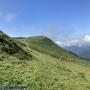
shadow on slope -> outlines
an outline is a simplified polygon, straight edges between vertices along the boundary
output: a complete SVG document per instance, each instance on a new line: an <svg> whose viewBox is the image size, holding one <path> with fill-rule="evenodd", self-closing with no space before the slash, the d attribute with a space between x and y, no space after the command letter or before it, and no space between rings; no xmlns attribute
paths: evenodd
<svg viewBox="0 0 90 90"><path fill-rule="evenodd" d="M20 47L15 40L11 38L5 34L1 31L0 32L0 53L5 53L11 55L13 55L21 59L25 58L29 58L32 56L29 54Z"/></svg>

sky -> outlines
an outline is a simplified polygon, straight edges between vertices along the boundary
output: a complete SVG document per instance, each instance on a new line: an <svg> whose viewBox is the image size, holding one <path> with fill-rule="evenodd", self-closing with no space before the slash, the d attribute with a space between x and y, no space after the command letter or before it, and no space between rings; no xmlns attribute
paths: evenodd
<svg viewBox="0 0 90 90"><path fill-rule="evenodd" d="M60 43L63 42L61 43L68 41L77 40L81 40L81 38L86 39L84 38L88 36L90 39L90 0L0 0L0 29L4 32L10 36L15 37L26 37L33 36L44 35L49 37L53 40Z"/></svg>

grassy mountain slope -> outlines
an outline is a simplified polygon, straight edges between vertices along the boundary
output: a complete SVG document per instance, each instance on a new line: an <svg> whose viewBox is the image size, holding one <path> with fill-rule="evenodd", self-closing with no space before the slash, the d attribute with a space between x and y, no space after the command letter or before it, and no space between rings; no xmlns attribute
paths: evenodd
<svg viewBox="0 0 90 90"><path fill-rule="evenodd" d="M72 54L69 52L68 52L64 49L59 46L51 40L44 36L36 36L36 37L23 38L19 38L15 39L18 40L21 45L25 47L27 47L31 49L33 49L40 52L50 55L59 59L60 58L64 59L64 57L67 61L69 57L70 59L68 60L73 60L73 58L78 58L73 54Z"/></svg>
<svg viewBox="0 0 90 90"><path fill-rule="evenodd" d="M16 83L26 87L29 90L90 90L90 62L89 64L84 62L72 62L59 59L59 61L57 58L53 58L52 56L39 52L35 51L33 51L33 55L38 59L27 60L23 60L23 61L12 59L10 60L0 61L0 81L4 81L9 82Z"/></svg>
<svg viewBox="0 0 90 90"><path fill-rule="evenodd" d="M50 40L48 38L44 37L34 37L32 38L18 38L15 40L20 47L22 47L22 49L27 51L27 52L32 54L33 57L32 60L26 60L28 59L20 60L20 59L15 57L9 56L9 59L5 58L5 60L4 61L0 61L0 81L3 82L8 82L5 84L9 85L11 81L12 84L19 84L27 88L27 90L90 90L90 63L86 61L82 60L79 58L69 53L63 49L58 46Z"/></svg>
<svg viewBox="0 0 90 90"><path fill-rule="evenodd" d="M0 54L2 54L3 56L3 54L7 55L11 55L16 56L20 58L24 58L25 57L26 59L27 56L30 57L28 56L32 57L18 45L16 41L8 36L4 33L0 31Z"/></svg>

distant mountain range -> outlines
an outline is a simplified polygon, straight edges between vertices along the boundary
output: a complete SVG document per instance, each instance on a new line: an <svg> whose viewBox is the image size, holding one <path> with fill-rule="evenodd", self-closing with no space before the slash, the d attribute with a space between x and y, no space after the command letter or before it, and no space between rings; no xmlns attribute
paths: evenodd
<svg viewBox="0 0 90 90"><path fill-rule="evenodd" d="M88 60L90 60L90 43L85 43L79 46L77 43L77 45L73 45L64 47L65 49L79 56L80 57L84 58Z"/></svg>

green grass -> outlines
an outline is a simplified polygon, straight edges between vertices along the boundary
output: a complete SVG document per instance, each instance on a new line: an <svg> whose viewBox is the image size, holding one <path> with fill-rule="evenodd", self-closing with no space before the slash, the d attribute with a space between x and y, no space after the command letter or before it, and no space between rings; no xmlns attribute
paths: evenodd
<svg viewBox="0 0 90 90"><path fill-rule="evenodd" d="M25 58L32 57L30 53L28 54L25 50L21 49L23 48L19 46L16 41L2 32L0 30L0 54L4 54L7 56L8 53L8 57L10 55L16 56L16 57L21 59ZM5 53L6 53L7 54L5 54Z"/></svg>
<svg viewBox="0 0 90 90"><path fill-rule="evenodd" d="M15 82L21 85L26 87L31 90L90 90L90 63L86 63L80 62L81 63L76 62L72 62L59 59L54 58L49 55L45 54L35 51L33 51L33 55L38 59L26 60L22 61L14 59L15 58L10 58L10 60L0 61L0 80L8 82L16 83Z"/></svg>
<svg viewBox="0 0 90 90"><path fill-rule="evenodd" d="M72 56L72 60L74 58L78 58L73 54L72 54L69 52L68 52L64 49L59 46L51 40L44 36L39 36L35 37L23 38L16 38L17 42L18 40L19 42L21 45L21 46L25 47L26 50L26 47L30 49L33 49L40 52L47 54L59 59L60 58L64 59L62 58L64 58L68 60L68 58L71 58Z"/></svg>
<svg viewBox="0 0 90 90"><path fill-rule="evenodd" d="M90 62L83 60L68 52L58 46L52 41L45 37L34 37L32 38L21 38L23 39L17 38L15 39L16 43L25 51L32 55L32 59L25 59L25 58L22 60L12 55L9 55L9 56L5 53L0 54L2 57L6 55L8 57L3 58L3 60L0 60L0 81L4 83L6 81L8 86L10 83L15 84L15 83L22 86L26 87L29 90L90 90Z"/></svg>

